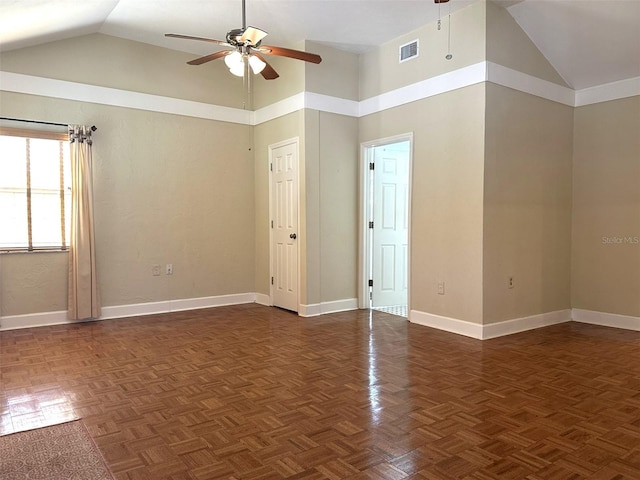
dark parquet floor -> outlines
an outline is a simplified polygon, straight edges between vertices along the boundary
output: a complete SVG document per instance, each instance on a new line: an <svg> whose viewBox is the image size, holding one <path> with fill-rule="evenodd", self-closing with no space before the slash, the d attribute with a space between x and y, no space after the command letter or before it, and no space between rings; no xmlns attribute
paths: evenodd
<svg viewBox="0 0 640 480"><path fill-rule="evenodd" d="M0 434L78 418L83 420L117 479L205 480L210 479L422 479L605 480L640 479L640 332L569 323L482 342L409 323L405 319L380 312L356 311L305 319L285 311L252 304L117 320L0 332Z"/></svg>

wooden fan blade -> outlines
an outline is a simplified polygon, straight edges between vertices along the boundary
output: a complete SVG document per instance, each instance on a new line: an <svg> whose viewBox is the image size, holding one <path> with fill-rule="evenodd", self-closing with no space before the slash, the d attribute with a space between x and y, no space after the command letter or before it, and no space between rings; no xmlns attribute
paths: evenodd
<svg viewBox="0 0 640 480"><path fill-rule="evenodd" d="M268 35L267 32L251 26L246 28L246 29L238 40L239 42L244 43L248 43L252 45L257 45L262 39Z"/></svg>
<svg viewBox="0 0 640 480"><path fill-rule="evenodd" d="M204 41L221 45L227 46L231 46L231 45L224 41L213 39L201 37L190 36L186 35L174 34L169 33L164 35L167 37L184 39L193 40Z"/></svg>
<svg viewBox="0 0 640 480"><path fill-rule="evenodd" d="M220 51L222 52L218 52L202 57L186 62L190 65L200 65L207 62L220 58L229 54L233 52L231 51Z"/></svg>
<svg viewBox="0 0 640 480"><path fill-rule="evenodd" d="M261 71L261 75L267 80L271 80L275 79L279 77L279 75L262 55L254 51L253 50L252 55L254 55L265 63L265 68Z"/></svg>
<svg viewBox="0 0 640 480"><path fill-rule="evenodd" d="M316 54L300 51L281 47L269 46L261 46L259 49L260 52L265 54L281 56L297 59L317 64L321 63L322 60L320 56Z"/></svg>

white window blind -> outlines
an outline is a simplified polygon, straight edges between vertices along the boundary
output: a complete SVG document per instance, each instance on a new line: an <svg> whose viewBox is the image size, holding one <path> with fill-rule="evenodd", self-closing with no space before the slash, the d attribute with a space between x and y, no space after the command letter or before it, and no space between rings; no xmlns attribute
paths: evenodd
<svg viewBox="0 0 640 480"><path fill-rule="evenodd" d="M69 216L71 197L71 180L68 133L17 129L4 127L0 127L0 250L6 251L58 250L67 250L69 234Z"/></svg>

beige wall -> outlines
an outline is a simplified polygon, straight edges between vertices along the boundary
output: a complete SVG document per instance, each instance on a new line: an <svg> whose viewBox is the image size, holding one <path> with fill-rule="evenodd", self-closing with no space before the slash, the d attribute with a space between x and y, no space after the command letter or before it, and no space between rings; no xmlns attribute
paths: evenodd
<svg viewBox="0 0 640 480"><path fill-rule="evenodd" d="M487 1L486 6L486 60L560 85L566 86L565 82L538 49L505 8L497 5L492 1Z"/></svg>
<svg viewBox="0 0 640 480"><path fill-rule="evenodd" d="M356 297L357 251L357 198L358 120L354 118L311 110L302 110L256 126L254 132L255 160L255 200L256 258L255 279L257 292L268 295L270 290L269 279L270 265L269 200L269 182L268 149L270 145L294 138L299 139L299 184L300 192L298 245L300 249L301 283L299 287L301 305L310 305Z"/></svg>
<svg viewBox="0 0 640 480"><path fill-rule="evenodd" d="M0 57L0 64L3 71L11 72L158 95L238 108L242 108L243 96L243 84L242 79L229 74L222 59L198 66L187 65L196 55L171 50L101 34L93 34L2 53ZM188 41L176 39L176 43Z"/></svg>
<svg viewBox="0 0 640 480"><path fill-rule="evenodd" d="M572 304L575 308L640 317L640 96L575 108L572 259Z"/></svg>
<svg viewBox="0 0 640 480"><path fill-rule="evenodd" d="M364 117L360 121L360 141L365 142L410 132L414 134L412 193L410 307L414 310L482 324L482 242L485 85L475 85ZM451 15L451 46L452 60L446 60L449 21L444 16L441 31L434 22L399 37L377 49L360 56L360 99L368 98L486 60L486 2L478 2ZM419 39L419 57L406 62L398 63L399 46L415 39ZM445 295L437 295L438 282L445 282Z"/></svg>
<svg viewBox="0 0 640 480"><path fill-rule="evenodd" d="M453 60L446 60L448 31L448 21L442 20L442 28L439 32L435 22L431 23L391 41L379 48L360 56L360 100L365 99L485 60L486 35L485 30L486 3L482 1L451 14L451 48ZM399 46L416 39L419 39L419 57L399 64Z"/></svg>
<svg viewBox="0 0 640 480"><path fill-rule="evenodd" d="M320 147L319 152L319 227L320 249L319 253L320 301L325 302L357 298L358 244L358 158L359 154L358 137L358 118L319 112Z"/></svg>
<svg viewBox="0 0 640 480"><path fill-rule="evenodd" d="M307 109L304 112L304 144L303 148L305 157L304 169L300 172L301 185L305 185L301 190L301 211L303 212L300 230L306 234L300 239L301 257L301 275L302 279L300 303L306 305L320 304L322 290L320 274L321 268L321 224L320 213L321 209L320 186L320 151L322 140L320 129L320 111Z"/></svg>
<svg viewBox="0 0 640 480"><path fill-rule="evenodd" d="M304 91L305 85L305 67L304 62L284 57L269 55L264 57L280 76L279 78L272 80L265 80L261 75L255 75L251 77L251 88L253 92L252 105L254 110L265 107ZM304 49L304 46L302 44L291 47L297 49Z"/></svg>
<svg viewBox="0 0 640 480"><path fill-rule="evenodd" d="M323 58L321 64L305 63L305 91L312 92L355 101L359 100L359 55L312 42L306 41L305 50L319 55Z"/></svg>
<svg viewBox="0 0 640 480"><path fill-rule="evenodd" d="M94 142L94 189L97 259L103 304L109 306L250 292L254 292L254 171L250 127L165 114L2 92L0 102L2 115L45 120L61 120L98 126ZM2 265L2 315L14 315L39 311L64 311L66 287L60 284L66 276L65 254L31 254L0 255ZM174 275L151 276L151 265L173 263ZM50 282L55 288L41 288Z"/></svg>
<svg viewBox="0 0 640 480"><path fill-rule="evenodd" d="M493 84L486 85L486 135L484 185L483 298L483 323L490 323L570 308L571 208L573 108ZM511 275L514 279L514 288L508 289L508 279Z"/></svg>
<svg viewBox="0 0 640 480"><path fill-rule="evenodd" d="M405 133L413 132L414 139L411 206L412 210L410 247L411 263L410 295L411 309L482 324L482 236L485 84L479 84L364 117L360 122L360 141L364 142ZM445 295L437 295L437 283L445 281Z"/></svg>
<svg viewBox="0 0 640 480"><path fill-rule="evenodd" d="M300 173L301 183L301 231L305 234L300 240L302 267L301 304L312 305L326 302L357 298L358 198L357 192L358 178L358 119L350 117L307 109L304 113L304 141L305 161Z"/></svg>
<svg viewBox="0 0 640 480"><path fill-rule="evenodd" d="M54 253L8 254L0 255L0 316L57 311L67 311L67 286L68 254L64 252L56 252Z"/></svg>
<svg viewBox="0 0 640 480"><path fill-rule="evenodd" d="M255 243L254 218L254 173L251 127L221 122L71 101L1 92L0 109L3 116L98 125L94 146L95 164L94 180L97 247L103 305L107 306L253 292ZM104 35L96 34L3 53L0 58L2 70L235 107L242 107L242 80L229 75L225 67L208 64L197 67L186 65L190 55ZM38 254L2 255L2 315L64 310L66 305L66 277L65 254ZM151 265L173 263L174 275L151 276ZM56 284L55 288L41 290L42 282Z"/></svg>
<svg viewBox="0 0 640 480"><path fill-rule="evenodd" d="M356 297L357 285L358 143L411 132L414 136L411 257L411 309L481 324L573 307L640 316L640 245L631 242L640 235L640 97L574 109L488 83L464 88L357 119L306 109L252 127L130 109L0 92L0 113L7 116L96 124L95 185L99 267L105 306L250 292L269 294L269 202L268 145L298 136L300 143L300 303L308 305ZM253 76L253 108L261 108L305 90L352 100L369 98L485 59L558 84L564 84L506 11L489 2L480 2L452 14L452 61L446 61L448 21L439 32L433 22L353 61L354 55L310 42L294 47L322 54L323 64L312 65L285 58L267 57L282 77L272 82ZM222 61L196 67L184 63L195 56L98 34L0 54L2 70L242 108L243 81L230 75ZM66 309L66 253L0 255L0 316ZM419 37L420 57L398 65L398 46ZM151 264L174 263L174 276L151 277ZM623 238L623 244L603 243L603 238ZM445 282L445 295L437 295L437 282ZM506 289L507 277L514 276L515 289Z"/></svg>
<svg viewBox="0 0 640 480"><path fill-rule="evenodd" d="M254 147L255 169L254 187L255 193L255 284L256 292L266 295L270 294L270 254L269 247L270 243L269 188L270 177L269 170L269 146L287 140L295 138L302 140L304 125L303 111L299 111L258 125L254 129ZM304 171L304 152L301 144L299 154L299 163L302 171ZM304 192L304 185L300 185L300 190ZM304 218L304 213L302 209L301 214ZM303 241L302 235L299 244Z"/></svg>
<svg viewBox="0 0 640 480"><path fill-rule="evenodd" d="M352 53L345 52L328 46L310 42L305 42L294 47L294 48L315 53L321 56L323 61L319 64L315 64L277 56L269 56L265 57L279 74L280 78L268 81L259 76L252 76L253 101L252 105L254 110L266 107L302 92L312 92L352 100L358 100L358 56Z"/></svg>
<svg viewBox="0 0 640 480"><path fill-rule="evenodd" d="M357 234L352 233L357 227L353 214L357 200L355 171L357 166L357 119L310 110L303 110L257 125L254 130L256 212L256 262L255 279L257 292L267 295L270 291L269 278L269 191L268 146L294 137L299 139L299 186L300 192L298 245L300 249L300 304L305 305L356 297ZM254 107L263 107L303 91L307 91L356 100L358 88L357 56L323 45L308 42L296 47L321 55L323 59L321 64L309 64L285 58L267 57L283 78L272 82L257 80ZM343 235L342 242L336 242L335 231ZM345 248L345 242L352 245L351 249ZM343 202L337 208L336 202Z"/></svg>

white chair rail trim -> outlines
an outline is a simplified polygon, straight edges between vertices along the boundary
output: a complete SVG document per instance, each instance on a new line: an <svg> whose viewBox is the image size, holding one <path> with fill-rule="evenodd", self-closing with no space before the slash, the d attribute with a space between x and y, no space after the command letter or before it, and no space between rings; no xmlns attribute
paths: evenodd
<svg viewBox="0 0 640 480"><path fill-rule="evenodd" d="M640 95L640 77L630 79L576 91L491 62L480 62L360 101L351 100L310 92L302 92L253 112L241 109L118 89L8 72L0 71L0 91L35 95L171 114L249 125L257 125L296 111L306 108L356 117L362 117L402 105L483 82L490 82L570 106L581 106Z"/></svg>

